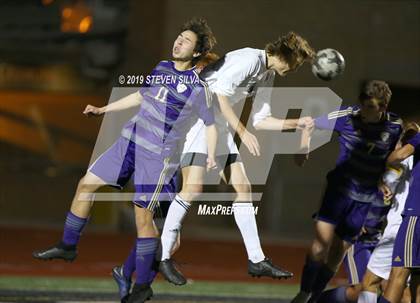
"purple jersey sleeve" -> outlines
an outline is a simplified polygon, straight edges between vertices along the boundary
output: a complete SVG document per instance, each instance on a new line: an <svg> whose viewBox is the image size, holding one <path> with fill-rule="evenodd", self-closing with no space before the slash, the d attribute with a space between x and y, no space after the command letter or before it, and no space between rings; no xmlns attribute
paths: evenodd
<svg viewBox="0 0 420 303"><path fill-rule="evenodd" d="M324 129L333 130L338 132L342 131L346 122L353 111L353 107L348 107L344 108L340 108L339 110L332 112L327 115L325 115L315 118L315 127L319 129Z"/></svg>
<svg viewBox="0 0 420 303"><path fill-rule="evenodd" d="M147 94L151 94L151 83L145 79L142 84L139 90L140 95L144 96ZM164 61L160 61L151 72L150 75L152 76L157 74L158 72L158 68L162 63Z"/></svg>
<svg viewBox="0 0 420 303"><path fill-rule="evenodd" d="M416 150L420 150L420 133L417 133L414 137L409 140L408 141L407 143L413 146Z"/></svg>
<svg viewBox="0 0 420 303"><path fill-rule="evenodd" d="M194 110L197 114L199 118L203 120L205 125L207 126L211 125L215 123L213 108L211 104L211 95L207 87L208 86L199 86L195 88L193 104Z"/></svg>

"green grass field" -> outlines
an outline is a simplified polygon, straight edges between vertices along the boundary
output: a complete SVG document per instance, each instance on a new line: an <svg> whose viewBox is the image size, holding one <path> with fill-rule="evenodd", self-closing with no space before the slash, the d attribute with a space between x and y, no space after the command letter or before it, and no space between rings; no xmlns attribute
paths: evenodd
<svg viewBox="0 0 420 303"><path fill-rule="evenodd" d="M287 299L292 297L298 290L298 286L293 285L275 284L228 282L190 281L187 285L180 287L174 286L164 281L156 281L153 286L156 297L169 298L173 297L173 300L166 301L152 300L158 302L199 302L195 300L179 301L179 297L190 298L207 297L212 299L208 301L198 300L202 302L236 302L241 298L246 299L250 302L270 302L274 299ZM85 298L97 296L116 299L117 288L112 278L107 279L89 278L70 278L48 277L22 277L0 276L0 299L8 299L12 302L18 302L19 294L22 294L23 301L30 302L31 294L34 296L36 302L62 302L54 300L54 295L61 293L76 297L82 293ZM36 296L43 293L43 301ZM48 301L45 294L50 294ZM104 302L98 298L97 302Z"/></svg>

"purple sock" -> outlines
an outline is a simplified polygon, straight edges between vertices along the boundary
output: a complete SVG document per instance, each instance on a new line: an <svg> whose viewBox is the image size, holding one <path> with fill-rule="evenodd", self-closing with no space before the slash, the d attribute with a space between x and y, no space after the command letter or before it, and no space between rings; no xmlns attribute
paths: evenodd
<svg viewBox="0 0 420 303"><path fill-rule="evenodd" d="M318 302L319 298L329 282L335 274L335 272L328 268L327 265L323 265L319 271L319 272L313 284L311 291L311 298L309 302Z"/></svg>
<svg viewBox="0 0 420 303"><path fill-rule="evenodd" d="M300 290L304 292L309 293L311 292L312 286L317 276L319 271L323 264L320 262L313 261L308 255L306 258L305 264L303 268L301 282L301 286Z"/></svg>
<svg viewBox="0 0 420 303"><path fill-rule="evenodd" d="M149 283L152 284L152 283L156 277L159 272L159 264L161 259L162 253L162 248L161 241L159 241L158 246L156 253L154 262L153 263L152 270L150 273L149 279Z"/></svg>
<svg viewBox="0 0 420 303"><path fill-rule="evenodd" d="M123 265L123 274L127 279L131 279L132 275L134 272L136 268L136 245L134 245L129 254L124 264Z"/></svg>
<svg viewBox="0 0 420 303"><path fill-rule="evenodd" d="M159 242L159 238L137 238L136 247L136 284L144 284L149 283L150 276L152 268Z"/></svg>
<svg viewBox="0 0 420 303"><path fill-rule="evenodd" d="M76 246L78 244L81 233L88 220L86 219L88 218L81 218L75 215L71 212L68 212L65 223L64 228L63 236L62 238L62 242L66 245Z"/></svg>
<svg viewBox="0 0 420 303"><path fill-rule="evenodd" d="M347 299L346 295L346 291L347 287L343 286L325 291L322 293L318 300L318 303L355 303L358 301L351 301Z"/></svg>
<svg viewBox="0 0 420 303"><path fill-rule="evenodd" d="M391 302L384 298L385 297L380 296L378 300L378 303L391 303Z"/></svg>
<svg viewBox="0 0 420 303"><path fill-rule="evenodd" d="M149 279L148 283L151 284L152 284L158 273L156 270L153 270L150 272Z"/></svg>

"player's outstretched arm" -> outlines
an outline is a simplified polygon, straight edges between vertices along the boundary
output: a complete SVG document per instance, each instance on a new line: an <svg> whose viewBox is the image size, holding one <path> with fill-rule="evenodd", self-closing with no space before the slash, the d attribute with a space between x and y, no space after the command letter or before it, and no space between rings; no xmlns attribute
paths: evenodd
<svg viewBox="0 0 420 303"><path fill-rule="evenodd" d="M211 125L206 127L206 133L207 139L208 151L207 168L208 170L217 168L215 158L216 147L217 141L217 132L216 128L214 124Z"/></svg>
<svg viewBox="0 0 420 303"><path fill-rule="evenodd" d="M255 129L260 130L277 130L281 131L284 130L297 129L312 128L314 125L314 120L310 117L303 117L299 119L280 119L276 118L269 116L271 117L267 117L255 124Z"/></svg>
<svg viewBox="0 0 420 303"><path fill-rule="evenodd" d="M137 92L131 94L118 100L103 107L96 107L92 105L87 105L84 111L83 110L83 114L90 116L91 115L98 116L106 113L109 112L121 111L127 109L140 105L143 99L142 95L137 91Z"/></svg>
<svg viewBox="0 0 420 303"><path fill-rule="evenodd" d="M302 129L301 139L300 146L300 152L294 156L295 162L297 165L303 167L306 162L309 158L310 148L311 136L314 129L313 125L312 127L306 127Z"/></svg>
<svg viewBox="0 0 420 303"><path fill-rule="evenodd" d="M228 97L223 95L217 94L218 100L220 107L221 112L230 125L238 134L241 140L245 145L253 156L260 156L260 147L257 139L254 135L249 132L241 122L233 110L229 102Z"/></svg>
<svg viewBox="0 0 420 303"><path fill-rule="evenodd" d="M391 166L396 165L400 163L404 160L410 156L415 153L415 148L413 145L409 144L405 144L404 146L400 148L393 151L389 156L387 160L387 164Z"/></svg>

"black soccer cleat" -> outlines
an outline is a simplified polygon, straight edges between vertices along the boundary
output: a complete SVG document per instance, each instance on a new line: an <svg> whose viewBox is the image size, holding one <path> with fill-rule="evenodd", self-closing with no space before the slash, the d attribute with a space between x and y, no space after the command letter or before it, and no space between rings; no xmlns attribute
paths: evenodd
<svg viewBox="0 0 420 303"><path fill-rule="evenodd" d="M130 278L126 278L123 273L123 266L117 266L112 269L112 275L114 279L118 286L120 298L122 303L126 303L128 299L128 295L131 287L131 283L132 283Z"/></svg>
<svg viewBox="0 0 420 303"><path fill-rule="evenodd" d="M169 282L179 286L187 283L187 281L180 271L175 267L174 262L172 259L167 259L162 261L161 261L159 265L159 271L164 277Z"/></svg>
<svg viewBox="0 0 420 303"><path fill-rule="evenodd" d="M143 303L149 300L153 297L153 291L149 284L134 284L134 285L133 289L131 293L128 297L127 303Z"/></svg>
<svg viewBox="0 0 420 303"><path fill-rule="evenodd" d="M275 279L283 279L281 278L287 279L293 277L292 273L282 269L272 264L272 261L267 258L262 261L257 263L254 263L249 260L248 263L248 274L252 276L253 277L263 277L261 276L271 277Z"/></svg>
<svg viewBox="0 0 420 303"><path fill-rule="evenodd" d="M62 243L60 243L55 246L49 248L45 250L38 251L34 251L32 254L33 257L37 259L43 260L62 259L69 262L73 262L76 259L77 255L77 251L75 246L68 246Z"/></svg>

